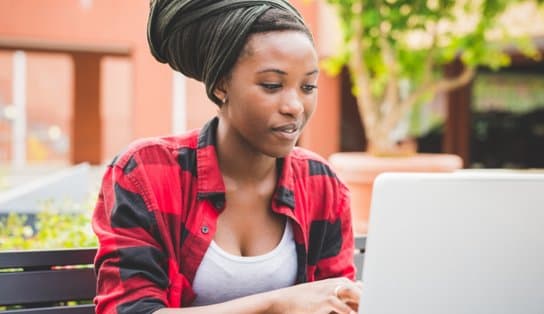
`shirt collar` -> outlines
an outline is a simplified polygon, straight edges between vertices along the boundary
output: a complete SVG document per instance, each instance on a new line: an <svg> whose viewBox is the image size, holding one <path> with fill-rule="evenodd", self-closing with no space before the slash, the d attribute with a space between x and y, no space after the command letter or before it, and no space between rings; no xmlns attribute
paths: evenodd
<svg viewBox="0 0 544 314"><path fill-rule="evenodd" d="M225 187L218 161L217 154L217 128L219 121L218 117L214 117L213 119L206 123L199 133L198 137L197 152L197 189L198 197L210 199L217 205L216 208L221 209L224 207L225 195ZM295 209L294 174L292 167L292 158L291 153L284 158L277 158L278 181L273 198L280 205L284 205L293 210Z"/></svg>
<svg viewBox="0 0 544 314"><path fill-rule="evenodd" d="M225 188L217 157L216 133L218 122L218 118L216 117L205 124L199 132L196 156L197 160L196 164L197 168L197 192L199 198L213 198L222 197L224 201Z"/></svg>
<svg viewBox="0 0 544 314"><path fill-rule="evenodd" d="M279 204L287 205L291 210L295 209L294 174L292 167L292 158L291 153L284 158L277 158L278 179L275 193L274 198Z"/></svg>

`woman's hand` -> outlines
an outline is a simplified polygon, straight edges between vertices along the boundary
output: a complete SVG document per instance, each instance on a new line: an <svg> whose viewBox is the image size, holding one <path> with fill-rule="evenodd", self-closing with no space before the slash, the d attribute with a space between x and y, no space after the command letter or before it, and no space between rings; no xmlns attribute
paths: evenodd
<svg viewBox="0 0 544 314"><path fill-rule="evenodd" d="M363 285L359 282L353 282L346 278L333 278L324 280L302 284L282 289L276 291L276 297L272 311L274 313L285 313L304 314L308 313L315 314L327 314L331 313L346 314L355 314L358 308L359 300Z"/></svg>

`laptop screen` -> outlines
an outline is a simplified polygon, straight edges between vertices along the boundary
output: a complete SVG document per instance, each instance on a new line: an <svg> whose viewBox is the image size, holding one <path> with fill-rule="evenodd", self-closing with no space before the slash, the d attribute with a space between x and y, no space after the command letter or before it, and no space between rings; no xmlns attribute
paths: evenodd
<svg viewBox="0 0 544 314"><path fill-rule="evenodd" d="M544 314L544 174L534 174L511 172L489 172L483 171L442 174L402 173L383 174L376 179L373 192L365 262L363 269L363 292L359 311L365 314L398 313L431 314L507 313Z"/></svg>

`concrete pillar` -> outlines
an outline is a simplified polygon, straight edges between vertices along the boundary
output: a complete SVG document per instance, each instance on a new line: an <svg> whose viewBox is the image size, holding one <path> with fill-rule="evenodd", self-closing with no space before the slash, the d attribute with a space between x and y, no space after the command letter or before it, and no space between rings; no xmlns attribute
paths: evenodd
<svg viewBox="0 0 544 314"><path fill-rule="evenodd" d="M12 166L19 169L26 165L27 153L26 155L27 135L27 114L26 110L27 94L27 69L25 52L21 51L16 51L13 56L13 105L15 109L15 115L13 123L12 140Z"/></svg>
<svg viewBox="0 0 544 314"><path fill-rule="evenodd" d="M472 83L449 92L447 96L447 116L443 144L443 152L451 154L455 154L461 157L466 168L470 163L470 138L471 116L471 89ZM458 59L444 69L446 76L451 77L459 75L463 71L463 66Z"/></svg>
<svg viewBox="0 0 544 314"><path fill-rule="evenodd" d="M172 128L171 132L174 134L179 134L187 130L187 100L186 77L177 71L173 71L172 74Z"/></svg>
<svg viewBox="0 0 544 314"><path fill-rule="evenodd" d="M100 111L100 62L102 55L94 53L79 53L72 53L74 65L74 83L73 94L74 99L73 106L74 106L71 130L71 147L70 159L71 163L75 164L83 162L88 162L92 164L101 164L101 159L102 143L101 139L102 127Z"/></svg>

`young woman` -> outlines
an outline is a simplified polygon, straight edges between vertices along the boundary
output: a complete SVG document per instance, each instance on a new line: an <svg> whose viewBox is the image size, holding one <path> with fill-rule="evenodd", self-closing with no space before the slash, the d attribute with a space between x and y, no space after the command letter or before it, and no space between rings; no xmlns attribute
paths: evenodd
<svg viewBox="0 0 544 314"><path fill-rule="evenodd" d="M354 282L353 247L348 191L321 157L294 145L315 108L317 99L318 60L311 35L298 12L287 1L195 0L156 0L152 2L148 25L148 40L154 57L187 76L204 82L209 98L218 105L218 115L201 129L177 136L141 140L129 146L107 169L93 219L93 227L101 243L95 261L98 277L98 292L95 300L97 313L350 313L357 309L361 287Z"/></svg>

